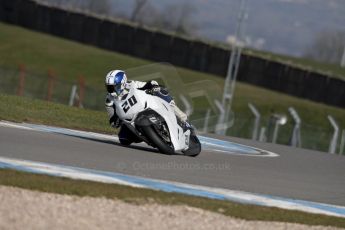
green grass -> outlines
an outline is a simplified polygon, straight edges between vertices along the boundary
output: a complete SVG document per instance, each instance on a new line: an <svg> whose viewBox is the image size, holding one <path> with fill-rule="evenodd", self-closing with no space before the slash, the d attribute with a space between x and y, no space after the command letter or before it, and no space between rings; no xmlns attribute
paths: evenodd
<svg viewBox="0 0 345 230"><path fill-rule="evenodd" d="M247 108L247 103L251 102L256 105L263 116L268 116L272 112L284 113L287 114L287 108L292 105L299 113L303 121L308 124L317 124L321 126L325 127L329 126L327 119L327 114L334 116L337 121L345 128L345 109L329 106L322 104L303 99L298 99L294 97L282 94L277 94L271 91L265 89L259 88L249 85L242 84L238 85L237 89L238 94L235 95L234 102L234 111L243 111L250 112Z"/></svg>
<svg viewBox="0 0 345 230"><path fill-rule="evenodd" d="M117 199L136 204L151 203L153 202L165 205L186 205L207 210L214 212L220 213L224 215L249 220L275 221L297 223L309 225L317 225L341 227L345 228L345 219L336 217L306 213L298 211L293 211L276 208L263 207L259 206L241 204L227 201L223 201L184 195L176 193L168 193L147 189L131 187L113 184L109 184L86 181L54 177L43 175L33 174L4 169L0 169L0 185L11 186L45 192L80 196L101 197L105 197L109 199Z"/></svg>
<svg viewBox="0 0 345 230"><path fill-rule="evenodd" d="M44 101L31 99L8 95L0 94L0 120L5 120L17 122L25 122L42 124L58 126L98 132L107 133L115 132L109 128L108 119L106 112L95 111L62 105Z"/></svg>
<svg viewBox="0 0 345 230"><path fill-rule="evenodd" d="M24 63L27 67L28 71L33 73L46 74L49 68L54 70L59 79L73 82L77 80L78 76L83 75L86 80L86 84L99 90L99 94L88 96L89 100L94 99L100 106L97 108L103 108L103 87L104 75L111 69L117 68L126 69L151 63L148 61L121 54L100 49L44 34L31 31L18 27L0 23L0 66L12 68L17 68L19 63ZM290 96L265 89L242 83L237 83L236 87L236 91L233 103L233 109L238 122L235 125L231 134L237 136L246 137L250 137L252 116L246 104L250 102L256 105L263 117L261 125L266 127L269 115L273 112L288 114L287 109L291 106L296 108L303 120L303 124L302 128L307 129L301 134L316 133L319 131L324 134L316 135L312 141L318 142L320 139L324 139L323 150L329 142L328 138L332 129L327 119L327 115L333 115L341 127L345 129L345 110L338 108ZM179 74L184 82L191 82L201 80L212 80L222 89L224 81L223 78L182 68L176 68ZM196 113L190 118L195 119L203 118L209 106L205 102L199 101L195 109ZM279 143L286 143L288 138L292 122L290 117L290 126L285 128L287 130L282 138L283 140Z"/></svg>
<svg viewBox="0 0 345 230"><path fill-rule="evenodd" d="M85 109L81 109L60 104L34 99L3 94L0 93L0 119L18 122L28 122L86 130L104 133L115 133L118 131L110 128L109 128L107 115L105 111L98 111ZM330 138L332 133L330 129L322 130L303 125L302 128L302 135L309 138L304 141L303 147L327 151ZM251 120L246 119L251 115L248 110L246 115L244 114L245 119L236 115L237 119L235 124L229 131L236 136L243 137L247 137L251 127ZM291 125L288 125L281 128L282 131L279 137L279 143L287 144L291 130ZM344 114L344 111L334 112L332 107L325 107L324 110L320 110L325 117L327 113ZM307 119L308 116L313 116L314 110L305 111L303 118ZM281 108L276 107L276 112L283 112L285 108L282 104ZM262 104L267 103L266 107L271 108L271 104L263 99ZM244 107L247 99L244 97L240 99L243 100L243 105ZM303 102L300 103L301 109L304 107ZM335 117L340 120L340 117ZM286 99L288 102L289 98Z"/></svg>

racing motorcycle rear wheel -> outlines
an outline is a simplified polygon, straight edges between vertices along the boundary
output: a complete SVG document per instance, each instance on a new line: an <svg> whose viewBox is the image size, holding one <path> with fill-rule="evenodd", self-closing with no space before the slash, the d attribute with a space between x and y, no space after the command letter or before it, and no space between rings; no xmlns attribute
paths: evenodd
<svg viewBox="0 0 345 230"><path fill-rule="evenodd" d="M161 152L165 154L171 155L175 153L174 148L167 143L160 137L152 126L145 126L141 128L143 129L142 130L145 135L159 150Z"/></svg>

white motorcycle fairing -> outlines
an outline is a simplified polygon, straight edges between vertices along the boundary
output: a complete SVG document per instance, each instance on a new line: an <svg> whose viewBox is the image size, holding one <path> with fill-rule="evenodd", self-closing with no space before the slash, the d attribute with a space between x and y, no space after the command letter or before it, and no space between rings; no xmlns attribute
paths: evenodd
<svg viewBox="0 0 345 230"><path fill-rule="evenodd" d="M126 95L120 99L116 99L114 100L116 111L116 113L123 123L135 129L135 121L139 113L148 110L152 110L161 116L167 124L170 137L170 140L175 152L178 151L182 151L188 149L191 131L189 129L184 132L182 128L178 125L176 116L172 107L168 102L157 96L154 96L145 92L134 87L131 87ZM154 117L152 117L150 121L154 123Z"/></svg>

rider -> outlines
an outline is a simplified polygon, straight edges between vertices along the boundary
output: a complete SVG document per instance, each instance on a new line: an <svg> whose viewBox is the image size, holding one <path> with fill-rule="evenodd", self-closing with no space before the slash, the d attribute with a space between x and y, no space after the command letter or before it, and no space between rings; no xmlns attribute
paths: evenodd
<svg viewBox="0 0 345 230"><path fill-rule="evenodd" d="M132 86L138 89L143 90L149 90L152 92L160 92L161 88L157 82L153 80L147 82L135 81L127 80L127 77L124 71L120 70L112 70L106 75L105 82L106 87L107 91L106 99L105 103L109 118L109 122L112 127L117 128L121 127L121 122L116 113L115 105L113 100L120 100L127 94ZM120 142L127 145L131 143L137 139L126 127L127 126L122 126L119 135ZM168 101L174 110L176 117L180 120L183 125L187 123L187 115L178 108L171 97Z"/></svg>

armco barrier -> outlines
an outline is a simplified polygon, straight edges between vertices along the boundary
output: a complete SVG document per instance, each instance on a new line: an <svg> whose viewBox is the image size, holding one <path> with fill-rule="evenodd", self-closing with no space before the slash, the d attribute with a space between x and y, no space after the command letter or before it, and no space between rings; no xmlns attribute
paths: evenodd
<svg viewBox="0 0 345 230"><path fill-rule="evenodd" d="M171 55L171 48L173 37L169 35L160 33L154 33L152 37L151 49L150 56L151 59L157 61L168 62L172 59L170 59Z"/></svg>
<svg viewBox="0 0 345 230"><path fill-rule="evenodd" d="M69 20L67 12L59 9L53 8L50 10L49 19L49 29L51 34L62 37L66 37L66 31L65 26L67 21Z"/></svg>
<svg viewBox="0 0 345 230"><path fill-rule="evenodd" d="M102 24L102 20L96 19L98 18L90 17L89 16L84 18L83 28L82 33L82 42L88 44L96 46L100 45L99 44L98 40L99 32L100 25ZM100 37L100 41L102 39L104 39Z"/></svg>
<svg viewBox="0 0 345 230"><path fill-rule="evenodd" d="M173 63L176 65L186 67L188 67L184 65L188 62L189 56L189 50L192 43L190 40L185 39L177 37L174 37L173 42L171 48L171 63Z"/></svg>
<svg viewBox="0 0 345 230"><path fill-rule="evenodd" d="M133 51L133 55L138 57L146 59L150 59L152 55L151 56L151 51L152 37L154 36L151 31L146 30L141 28L137 28L136 31L135 35L133 39L133 45L132 43Z"/></svg>
<svg viewBox="0 0 345 230"><path fill-rule="evenodd" d="M99 45L100 47L105 49L112 50L114 49L114 41L116 26L117 25L107 20L103 20L101 24L100 25L98 33L99 33L99 40L98 38Z"/></svg>
<svg viewBox="0 0 345 230"><path fill-rule="evenodd" d="M248 72L253 72L258 74L262 74L264 70L265 69L267 64L267 60L264 59L251 56L244 56L242 62L243 63L249 63L245 66L248 70Z"/></svg>
<svg viewBox="0 0 345 230"><path fill-rule="evenodd" d="M126 24L117 24L115 32L114 41L114 50L127 54L133 54L133 40L135 36L136 28L134 27L132 27Z"/></svg>
<svg viewBox="0 0 345 230"><path fill-rule="evenodd" d="M227 72L228 62L230 55L229 51L224 49L212 47L210 45L208 48L207 63L207 67L204 68L207 69L208 72L213 73L219 75L226 76ZM206 66L206 59L204 65Z"/></svg>
<svg viewBox="0 0 345 230"><path fill-rule="evenodd" d="M209 49L208 45L205 44L201 42L195 41L193 41L189 47L188 54L189 58L187 59L187 63L184 65L182 66L192 69L202 71L207 71L208 73L207 65L209 60L208 59L208 55Z"/></svg>
<svg viewBox="0 0 345 230"><path fill-rule="evenodd" d="M328 104L334 104L338 103L338 98L343 99L343 107L345 107L345 88L342 80L339 79L329 78L328 84L327 85L326 92L330 92L327 94L325 94L325 102Z"/></svg>
<svg viewBox="0 0 345 230"><path fill-rule="evenodd" d="M36 26L34 29L36 29L36 30L48 33L51 33L51 29L50 19L51 11L54 11L50 8L45 7L47 6L38 5L37 8L36 19L37 21L35 22ZM27 19L30 20L35 20L33 19Z"/></svg>
<svg viewBox="0 0 345 230"><path fill-rule="evenodd" d="M5 8L2 6L0 6L0 20L2 21L6 21L6 14L5 16L6 13Z"/></svg>
<svg viewBox="0 0 345 230"><path fill-rule="evenodd" d="M263 59L252 59L251 57L247 56L243 55L245 56L242 56L239 68L239 73L238 80L252 84L260 86L263 86L263 83L265 79L264 76L264 69L266 68L268 61ZM261 66L260 67L260 68L257 67Z"/></svg>
<svg viewBox="0 0 345 230"><path fill-rule="evenodd" d="M303 84L307 87L306 88L304 93L304 97L310 100L322 102L326 102L326 94L322 92L327 92L327 86L329 82L329 77L325 76L315 73L308 73L306 82L308 82L308 85Z"/></svg>
<svg viewBox="0 0 345 230"><path fill-rule="evenodd" d="M81 41L84 39L82 38L83 32L83 25L85 16L79 13L69 13L65 16L69 19L66 21L65 27L66 33L65 32L66 38L73 40L82 42Z"/></svg>
<svg viewBox="0 0 345 230"><path fill-rule="evenodd" d="M289 80L285 83L292 85L288 88L287 88L282 92L284 92L291 95L297 95L295 96L307 98L309 97L309 91L315 90L307 83L310 78L308 75L305 75L305 72L299 70L295 68L288 68L285 76L282 76L285 78Z"/></svg>
<svg viewBox="0 0 345 230"><path fill-rule="evenodd" d="M35 28L37 20L36 18L37 16L36 11L37 13L37 5L35 2L27 1L20 1L21 7L18 7L17 14L17 20L18 24L24 27L33 28Z"/></svg>
<svg viewBox="0 0 345 230"><path fill-rule="evenodd" d="M103 48L156 61L167 62L183 67L218 75L225 77L230 53L228 49L223 48L200 41L184 38L161 32L139 27L129 23L114 21L82 12L64 10L47 5L39 4L31 0L0 0L0 20L9 23L40 31ZM247 54L242 56L238 79L241 81L311 100L341 107L345 107L345 81L337 79L318 73L311 72L275 61L271 61Z"/></svg>
<svg viewBox="0 0 345 230"><path fill-rule="evenodd" d="M19 11L18 12L19 7L23 7L20 3L25 0L15 0L11 1L7 0L2 0L0 2L3 14L1 18L6 22L16 24L18 24L17 16Z"/></svg>

